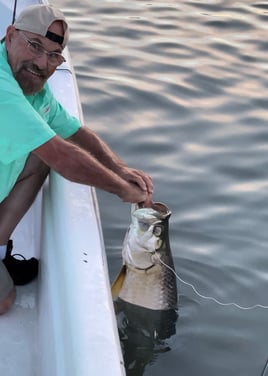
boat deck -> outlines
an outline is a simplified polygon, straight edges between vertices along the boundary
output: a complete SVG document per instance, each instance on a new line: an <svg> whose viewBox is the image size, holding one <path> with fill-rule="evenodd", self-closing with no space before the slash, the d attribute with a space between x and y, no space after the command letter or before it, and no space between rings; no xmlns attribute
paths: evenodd
<svg viewBox="0 0 268 376"><path fill-rule="evenodd" d="M0 318L0 330L1 334L0 339L1 356L0 371L0 375L12 376L23 375L32 376L37 375L37 363L33 360L38 358L32 352L33 348L37 353L37 347L36 343L37 337L36 332L37 328L36 324L37 320L36 297L36 286L37 282L32 282L30 285L17 288L17 296L15 304L11 310L5 315Z"/></svg>
<svg viewBox="0 0 268 376"><path fill-rule="evenodd" d="M13 376L21 375L22 376L35 376L38 374L37 369L38 349L37 336L37 300L38 278L26 286L16 286L17 294L15 303L10 311L0 317L0 346L1 352L0 375ZM14 234L14 252L20 253L27 258L34 256L39 258L39 255L34 254L34 243L31 247L27 247L29 232L34 229L29 229L28 221L34 214L32 208L23 220ZM34 350L37 354L32 354ZM40 201L40 197L37 199Z"/></svg>

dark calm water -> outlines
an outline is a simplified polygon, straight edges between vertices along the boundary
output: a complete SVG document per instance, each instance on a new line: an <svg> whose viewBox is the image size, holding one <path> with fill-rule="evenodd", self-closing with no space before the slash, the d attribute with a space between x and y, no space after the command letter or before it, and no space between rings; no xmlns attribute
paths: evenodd
<svg viewBox="0 0 268 376"><path fill-rule="evenodd" d="M189 0L164 2L136 0L114 1L54 0L66 13L72 28L70 49L77 76L85 120L129 165L143 169L153 176L155 185L155 199L166 203L173 212L170 222L170 238L177 272L181 278L194 285L200 294L213 297L224 303L233 302L244 307L258 304L268 306L268 111L268 1ZM210 376L268 376L268 372L263 372L268 356L268 309L260 308L242 310L235 306L224 306L198 296L191 287L178 281L180 303L175 335L166 341L168 351L156 350L153 357L145 357L145 371L137 370L131 375ZM111 281L121 267L121 244L130 219L130 207L109 194L98 192Z"/></svg>

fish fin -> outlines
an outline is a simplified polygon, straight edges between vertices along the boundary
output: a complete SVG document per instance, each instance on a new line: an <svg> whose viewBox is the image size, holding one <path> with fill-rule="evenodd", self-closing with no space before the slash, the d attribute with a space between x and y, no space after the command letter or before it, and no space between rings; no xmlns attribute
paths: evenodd
<svg viewBox="0 0 268 376"><path fill-rule="evenodd" d="M112 298L115 300L117 297L118 299L119 294L125 279L126 273L126 265L123 265L119 273L112 284L111 290L112 294Z"/></svg>

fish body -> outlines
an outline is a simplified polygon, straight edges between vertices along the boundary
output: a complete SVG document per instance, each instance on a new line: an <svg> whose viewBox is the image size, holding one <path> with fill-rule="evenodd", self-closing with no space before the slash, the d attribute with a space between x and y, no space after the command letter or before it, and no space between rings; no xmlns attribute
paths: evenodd
<svg viewBox="0 0 268 376"><path fill-rule="evenodd" d="M176 278L174 272L174 265L169 242L169 218L171 213L167 206L161 203L154 203L152 208L139 208L138 205L132 205L132 211L131 216L132 220L124 240L122 253L123 259L123 267L121 272L112 286L113 297L135 305L153 310L165 310L176 309L178 304Z"/></svg>
<svg viewBox="0 0 268 376"><path fill-rule="evenodd" d="M176 322L178 317L177 310L173 309L165 310L155 310L149 309L126 302L119 298L115 303L117 321L125 368L127 376L140 376L144 375L146 367L156 362L158 358L161 354L172 350L175 338L171 338L176 334Z"/></svg>

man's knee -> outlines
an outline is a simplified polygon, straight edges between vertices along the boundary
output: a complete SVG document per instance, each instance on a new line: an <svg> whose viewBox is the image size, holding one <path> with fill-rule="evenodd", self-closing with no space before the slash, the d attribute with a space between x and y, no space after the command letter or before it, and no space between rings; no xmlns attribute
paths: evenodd
<svg viewBox="0 0 268 376"><path fill-rule="evenodd" d="M1 301L0 302L0 315L5 313L10 309L14 302L16 297L16 291L14 286L6 298Z"/></svg>

